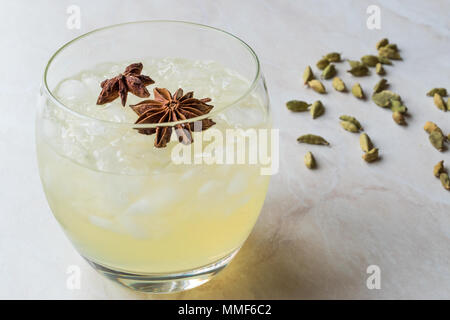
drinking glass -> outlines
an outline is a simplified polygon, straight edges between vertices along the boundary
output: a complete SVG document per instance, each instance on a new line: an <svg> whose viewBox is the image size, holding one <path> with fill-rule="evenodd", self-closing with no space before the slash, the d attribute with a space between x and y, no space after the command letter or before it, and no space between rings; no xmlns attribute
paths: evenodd
<svg viewBox="0 0 450 320"><path fill-rule="evenodd" d="M87 33L69 42L56 51L47 64L43 78L36 120L36 144L41 181L51 210L75 248L99 273L127 287L144 292L167 293L193 288L206 282L228 265L250 233L257 219L266 196L270 175L262 174L263 163L245 160L256 146L244 142L271 127L268 96L257 55L246 43L229 33L212 27L179 21L143 21L110 26ZM137 129L156 129L156 124L136 124L128 118L132 109L120 106L120 99L106 105L95 105L101 81L123 71L124 66L134 62L144 62L143 74L151 76L156 82L155 86L167 87L172 93L180 87L188 91L193 90L196 98L210 97L215 108L206 116L217 124L203 132L195 132L192 144L182 146L174 136L165 149L153 147L155 135L142 135ZM128 104L143 100L128 93ZM217 148L211 154L212 136L216 137ZM213 162L214 156L222 154L226 160ZM189 155L189 161L180 162L178 155ZM157 126L173 126L178 123L164 123ZM238 161L241 150L245 161ZM198 124L200 118L188 119Z"/></svg>

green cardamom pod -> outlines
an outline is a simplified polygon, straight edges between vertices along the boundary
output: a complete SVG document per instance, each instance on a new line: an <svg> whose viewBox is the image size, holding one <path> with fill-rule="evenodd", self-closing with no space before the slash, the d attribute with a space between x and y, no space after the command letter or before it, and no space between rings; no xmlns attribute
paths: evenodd
<svg viewBox="0 0 450 320"><path fill-rule="evenodd" d="M442 173L441 172L440 177L439 177L443 187L448 190L450 190L450 179L448 174L446 173Z"/></svg>
<svg viewBox="0 0 450 320"><path fill-rule="evenodd" d="M341 121L340 123L341 127L347 131L355 133L360 131L359 130L358 128L354 123L347 121Z"/></svg>
<svg viewBox="0 0 450 320"><path fill-rule="evenodd" d="M355 118L351 116L347 115L342 115L338 118L343 121L347 121L352 123L359 129L357 130L361 130L363 129L362 126L359 121Z"/></svg>
<svg viewBox="0 0 450 320"><path fill-rule="evenodd" d="M287 108L291 111L296 112L302 112L307 111L309 107L311 104L306 103L308 102L297 100L291 100L286 103Z"/></svg>
<svg viewBox="0 0 450 320"><path fill-rule="evenodd" d="M364 99L364 94L362 89L359 83L355 83L355 84L352 88L352 94L356 97L360 99Z"/></svg>
<svg viewBox="0 0 450 320"><path fill-rule="evenodd" d="M386 79L381 79L374 87L373 89L374 93L378 93L382 91L387 89L389 85Z"/></svg>
<svg viewBox="0 0 450 320"><path fill-rule="evenodd" d="M376 64L376 73L379 75L385 75L386 73L384 68L380 62Z"/></svg>
<svg viewBox="0 0 450 320"><path fill-rule="evenodd" d="M314 119L322 115L325 111L325 109L322 103L318 100L319 101L315 101L312 105L310 111L311 114L313 119Z"/></svg>
<svg viewBox="0 0 450 320"><path fill-rule="evenodd" d="M303 78L302 76L303 80L304 84L305 84L309 81L313 79L314 79L314 75L310 66L307 66L305 70L304 69Z"/></svg>
<svg viewBox="0 0 450 320"><path fill-rule="evenodd" d="M392 65L392 62L388 59L390 58L379 56L378 55L378 59L381 64L388 65Z"/></svg>
<svg viewBox="0 0 450 320"><path fill-rule="evenodd" d="M397 100L395 100L391 99L391 111L394 112L399 112L404 114L407 113L407 107L403 105L401 101Z"/></svg>
<svg viewBox="0 0 450 320"><path fill-rule="evenodd" d="M299 137L297 139L298 142L303 143L317 145L329 145L329 144L323 137L316 135L311 134L307 134Z"/></svg>
<svg viewBox="0 0 450 320"><path fill-rule="evenodd" d="M430 121L427 121L424 126L424 130L428 133L430 134L434 131L439 131L442 136L443 134L443 133L441 129L434 123Z"/></svg>
<svg viewBox="0 0 450 320"><path fill-rule="evenodd" d="M379 61L377 56L371 55L366 55L361 58L361 62L366 65L370 67L375 67L376 65Z"/></svg>
<svg viewBox="0 0 450 320"><path fill-rule="evenodd" d="M377 50L389 44L389 40L386 38L381 39L378 43L377 41L376 48Z"/></svg>
<svg viewBox="0 0 450 320"><path fill-rule="evenodd" d="M357 60L347 60L350 66L350 68L356 68L364 65L359 61Z"/></svg>
<svg viewBox="0 0 450 320"><path fill-rule="evenodd" d="M386 47L394 51L398 52L399 50L397 46L397 44L388 44L384 47Z"/></svg>
<svg viewBox="0 0 450 320"><path fill-rule="evenodd" d="M370 138L366 133L362 133L360 136L360 144L361 148L364 152L368 152L373 149L373 145Z"/></svg>
<svg viewBox="0 0 450 320"><path fill-rule="evenodd" d="M446 139L446 138L442 133L442 132L438 130L435 130L431 132L429 136L429 139L431 143L437 150L442 151L444 150L444 142Z"/></svg>
<svg viewBox="0 0 450 320"><path fill-rule="evenodd" d="M364 154L363 154L362 158L367 162L373 162L377 160L379 156L377 148L372 148L367 152Z"/></svg>
<svg viewBox="0 0 450 320"><path fill-rule="evenodd" d="M408 113L407 112L407 107L403 105L401 105L397 107L391 107L391 111L394 112L398 112L404 114Z"/></svg>
<svg viewBox="0 0 450 320"><path fill-rule="evenodd" d="M434 88L430 90L427 94L427 96L429 96L434 97L434 96L436 93L440 95L442 97L448 96L447 95L447 90L444 88Z"/></svg>
<svg viewBox="0 0 450 320"><path fill-rule="evenodd" d="M330 62L340 62L341 60L341 55L339 53L335 52L331 52L324 56L324 58L328 60Z"/></svg>
<svg viewBox="0 0 450 320"><path fill-rule="evenodd" d="M323 58L317 62L316 65L318 69L322 70L326 68L330 63L329 59Z"/></svg>
<svg viewBox="0 0 450 320"><path fill-rule="evenodd" d="M446 172L444 168L444 161L442 160L435 165L433 169L433 173L435 176L439 178L440 174Z"/></svg>
<svg viewBox="0 0 450 320"><path fill-rule="evenodd" d="M391 100L396 100L401 101L400 96L388 90L383 90L383 91L376 93L372 94L372 99L378 106L386 108L391 106Z"/></svg>
<svg viewBox="0 0 450 320"><path fill-rule="evenodd" d="M367 66L363 65L359 65L359 66L354 67L349 70L346 71L350 73L354 76L359 77L366 76L369 74L369 70Z"/></svg>
<svg viewBox="0 0 450 320"><path fill-rule="evenodd" d="M335 76L336 74L336 70L334 64L330 64L323 70L322 75L322 77L325 79L329 79Z"/></svg>
<svg viewBox="0 0 450 320"><path fill-rule="evenodd" d="M344 92L346 91L346 87L344 82L338 77L334 77L332 83L333 88L336 90L340 92Z"/></svg>
<svg viewBox="0 0 450 320"><path fill-rule="evenodd" d="M406 122L403 114L397 111L395 111L394 113L393 111L392 117L395 122L400 125L406 125Z"/></svg>
<svg viewBox="0 0 450 320"><path fill-rule="evenodd" d="M307 168L312 169L314 169L316 166L316 162L314 157L312 153L311 152L307 152L304 158L304 162Z"/></svg>
<svg viewBox="0 0 450 320"><path fill-rule="evenodd" d="M378 52L379 56L389 58L387 59L396 60L402 60L402 59L398 51L390 47L386 46L385 47L381 47Z"/></svg>
<svg viewBox="0 0 450 320"><path fill-rule="evenodd" d="M434 99L434 103L440 110L447 111L446 105L442 97L437 93L435 93L434 96L433 101Z"/></svg>
<svg viewBox="0 0 450 320"><path fill-rule="evenodd" d="M318 80L314 79L315 80L310 80L308 83L309 86L315 91L322 94L326 93L326 90L323 84Z"/></svg>

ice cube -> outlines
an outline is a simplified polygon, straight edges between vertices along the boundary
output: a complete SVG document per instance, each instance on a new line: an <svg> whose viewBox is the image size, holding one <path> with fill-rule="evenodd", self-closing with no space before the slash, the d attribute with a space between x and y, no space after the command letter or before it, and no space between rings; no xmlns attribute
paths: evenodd
<svg viewBox="0 0 450 320"><path fill-rule="evenodd" d="M112 221L109 219L93 215L89 216L89 221L94 225L98 227L109 231L116 232L120 232L120 228Z"/></svg>
<svg viewBox="0 0 450 320"><path fill-rule="evenodd" d="M41 123L42 129L42 133L46 140L47 139L51 139L60 135L61 128L61 124L57 121L43 118Z"/></svg>
<svg viewBox="0 0 450 320"><path fill-rule="evenodd" d="M198 190L198 194L201 195L209 193L215 189L220 185L218 181L211 180L203 184Z"/></svg>
<svg viewBox="0 0 450 320"><path fill-rule="evenodd" d="M58 88L57 93L58 97L62 99L64 101L70 101L77 100L85 98L87 93L89 93L89 91L82 81L76 80L70 79L72 80L66 80L61 83Z"/></svg>
<svg viewBox="0 0 450 320"><path fill-rule="evenodd" d="M118 102L114 102L105 105L104 107L94 106L95 109L89 111L90 115L100 119L115 122L131 122L130 116Z"/></svg>
<svg viewBox="0 0 450 320"><path fill-rule="evenodd" d="M119 222L123 232L135 238L140 239L148 238L150 234L150 230L143 225L139 223L134 218L134 217L127 215L123 215L117 218L118 223Z"/></svg>
<svg viewBox="0 0 450 320"><path fill-rule="evenodd" d="M100 83L105 79L104 78L90 73L84 73L81 78L82 81L85 86L92 96L98 96L101 91Z"/></svg>
<svg viewBox="0 0 450 320"><path fill-rule="evenodd" d="M151 214L154 210L152 203L150 199L144 198L146 199L141 199L131 204L127 209L124 214L129 216L142 215L146 215Z"/></svg>
<svg viewBox="0 0 450 320"><path fill-rule="evenodd" d="M158 189L150 190L146 187L146 194L141 197L141 198L133 203L125 210L124 215L131 216L151 215L164 212L168 209L169 205L173 205L177 201L179 202L183 200L181 196L181 192L177 193L175 192L174 188L170 188L168 187L164 188L160 186L162 188Z"/></svg>
<svg viewBox="0 0 450 320"><path fill-rule="evenodd" d="M172 204L175 194L172 190L162 189L149 192L148 196L142 198L131 204L117 219L126 233L136 238L159 237L167 232L168 228L166 221L165 223L166 216L162 213L171 212L173 209Z"/></svg>

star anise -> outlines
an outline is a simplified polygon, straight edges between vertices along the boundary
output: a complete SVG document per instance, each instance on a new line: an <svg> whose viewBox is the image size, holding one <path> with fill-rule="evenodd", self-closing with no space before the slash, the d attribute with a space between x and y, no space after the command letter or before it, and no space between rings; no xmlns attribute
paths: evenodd
<svg viewBox="0 0 450 320"><path fill-rule="evenodd" d="M97 105L100 105L111 102L120 96L122 105L125 106L128 92L130 92L137 96L142 98L151 96L145 87L155 82L149 77L141 74L143 67L143 63L135 63L128 66L123 73L113 78L104 80L100 85L102 89L97 101Z"/></svg>
<svg viewBox="0 0 450 320"><path fill-rule="evenodd" d="M180 121L193 118L207 114L212 110L213 106L206 104L212 100L209 98L199 99L193 98L193 92L189 92L183 95L183 91L180 87L173 95L165 88L154 88L154 100L146 100L134 105L129 105L139 116L135 124L154 123L160 123ZM206 130L216 123L210 119L203 119L195 123L188 123L178 124L174 126L177 135L180 143L189 144L193 142L192 131ZM165 147L169 141L172 133L172 127L168 126L163 126L155 128L138 129L139 133L150 135L156 133L154 145L158 148Z"/></svg>

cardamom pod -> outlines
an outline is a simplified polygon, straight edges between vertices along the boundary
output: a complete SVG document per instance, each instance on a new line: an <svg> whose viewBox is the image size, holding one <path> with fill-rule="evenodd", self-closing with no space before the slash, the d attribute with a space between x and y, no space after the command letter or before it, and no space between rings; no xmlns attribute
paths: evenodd
<svg viewBox="0 0 450 320"><path fill-rule="evenodd" d="M329 145L329 141L328 143L323 137L316 135L311 134L307 134L299 137L297 139L298 142L303 143L317 145Z"/></svg>
<svg viewBox="0 0 450 320"><path fill-rule="evenodd" d="M394 113L393 111L392 117L395 122L400 125L406 125L406 122L403 114L397 111L395 111Z"/></svg>
<svg viewBox="0 0 450 320"><path fill-rule="evenodd" d="M308 82L308 85L315 91L322 94L326 93L326 90L324 86L319 80L313 79Z"/></svg>
<svg viewBox="0 0 450 320"><path fill-rule="evenodd" d="M360 144L361 148L364 152L368 152L373 149L373 145L370 138L366 133L362 133L360 136Z"/></svg>
<svg viewBox="0 0 450 320"><path fill-rule="evenodd" d="M437 93L435 93L433 98L434 102L438 109L445 111L447 111L446 105L442 97Z"/></svg>
<svg viewBox="0 0 450 320"><path fill-rule="evenodd" d="M379 61L377 56L371 55L366 55L361 58L362 63L370 67L375 67L376 65Z"/></svg>
<svg viewBox="0 0 450 320"><path fill-rule="evenodd" d="M378 93L382 91L387 89L389 85L386 79L381 79L381 80L377 82L373 89L374 93Z"/></svg>
<svg viewBox="0 0 450 320"><path fill-rule="evenodd" d="M312 70L310 66L308 65L305 69L302 77L303 79L304 84L307 84L307 82L313 79L314 79L314 75Z"/></svg>
<svg viewBox="0 0 450 320"><path fill-rule="evenodd" d="M391 98L391 111L394 112L407 113L407 107L403 105L401 101L397 100L392 100Z"/></svg>
<svg viewBox="0 0 450 320"><path fill-rule="evenodd" d="M330 62L340 62L341 60L341 56L340 54L336 52L331 52L333 53L330 53L324 56L324 58L328 60Z"/></svg>
<svg viewBox="0 0 450 320"><path fill-rule="evenodd" d="M378 106L386 108L391 106L391 100L394 100L401 101L401 100L400 96L388 90L383 90L383 91L376 93L372 94L372 99Z"/></svg>
<svg viewBox="0 0 450 320"><path fill-rule="evenodd" d="M291 111L296 112L302 112L307 111L309 107L311 104L306 103L308 102L297 100L291 100L286 103L287 108Z"/></svg>
<svg viewBox="0 0 450 320"><path fill-rule="evenodd" d="M424 130L428 133L430 134L434 131L439 131L443 136L443 133L441 129L434 123L430 121L427 121L424 126Z"/></svg>
<svg viewBox="0 0 450 320"><path fill-rule="evenodd" d="M354 76L359 77L366 76L369 74L369 70L367 66L363 65L360 65L353 67L349 70L346 71L350 73Z"/></svg>
<svg viewBox="0 0 450 320"><path fill-rule="evenodd" d="M333 88L336 90L340 92L344 92L346 91L346 87L344 82L338 77L334 77L332 83Z"/></svg>
<svg viewBox="0 0 450 320"><path fill-rule="evenodd" d="M350 68L355 68L360 66L364 66L363 65L360 61L356 60L347 60L350 66Z"/></svg>
<svg viewBox="0 0 450 320"><path fill-rule="evenodd" d="M379 156L377 148L373 148L369 150L369 151L362 155L362 158L367 162L373 162L377 160Z"/></svg>
<svg viewBox="0 0 450 320"><path fill-rule="evenodd" d="M446 173L441 173L439 177L443 187L448 190L450 190L450 179L448 174Z"/></svg>
<svg viewBox="0 0 450 320"><path fill-rule="evenodd" d="M442 133L442 132L438 130L435 130L431 132L429 136L429 139L431 143L437 150L442 151L444 150L444 142L446 139L446 138Z"/></svg>
<svg viewBox="0 0 450 320"><path fill-rule="evenodd" d="M313 119L314 119L322 115L325 111L325 109L323 105L320 100L316 101L312 104L310 111L311 114Z"/></svg>
<svg viewBox="0 0 450 320"><path fill-rule="evenodd" d="M397 44L394 44L390 43L392 44L388 44L384 47L386 47L394 51L398 52L399 50L397 46Z"/></svg>
<svg viewBox="0 0 450 320"><path fill-rule="evenodd" d="M340 123L341 127L347 131L355 133L360 131L359 130L358 128L354 123L347 121L341 121Z"/></svg>
<svg viewBox="0 0 450 320"><path fill-rule="evenodd" d="M387 38L385 38L381 39L381 40L377 42L376 47L377 50L380 49L380 48L385 46L388 45L389 41Z"/></svg>
<svg viewBox="0 0 450 320"><path fill-rule="evenodd" d="M433 170L433 174L437 177L439 178L439 177L441 173L445 173L447 171L444 168L444 162L445 161L441 160L434 166Z"/></svg>
<svg viewBox="0 0 450 320"><path fill-rule="evenodd" d="M379 75L385 75L386 73L384 68L380 62L376 64L376 73Z"/></svg>
<svg viewBox="0 0 450 320"><path fill-rule="evenodd" d="M307 152L304 158L304 162L307 168L312 169L314 169L316 166L316 162L314 157L312 153L311 152Z"/></svg>
<svg viewBox="0 0 450 320"><path fill-rule="evenodd" d="M392 65L392 62L388 59L390 58L379 56L378 55L378 59L381 64L388 65Z"/></svg>
<svg viewBox="0 0 450 320"><path fill-rule="evenodd" d="M401 56L400 55L397 50L396 50L391 47L385 46L386 47L381 47L378 52L379 56L389 58L387 59L396 60L402 60Z"/></svg>
<svg viewBox="0 0 450 320"><path fill-rule="evenodd" d="M330 63L330 61L328 59L324 58L320 59L316 64L317 68L321 70L325 69Z"/></svg>
<svg viewBox="0 0 450 320"><path fill-rule="evenodd" d="M427 96L429 96L434 97L434 96L436 93L440 95L442 97L448 96L447 95L447 90L444 88L434 88L430 90L427 94Z"/></svg>
<svg viewBox="0 0 450 320"><path fill-rule="evenodd" d="M329 79L335 76L336 74L336 70L334 64L330 64L323 70L322 75L322 77L325 79Z"/></svg>
<svg viewBox="0 0 450 320"><path fill-rule="evenodd" d="M355 83L355 84L352 88L352 94L356 97L360 99L364 99L364 94L362 89L359 83Z"/></svg>
<svg viewBox="0 0 450 320"><path fill-rule="evenodd" d="M343 121L347 121L352 123L359 129L357 130L361 130L363 129L359 121L355 118L351 116L347 115L342 115L338 118Z"/></svg>

